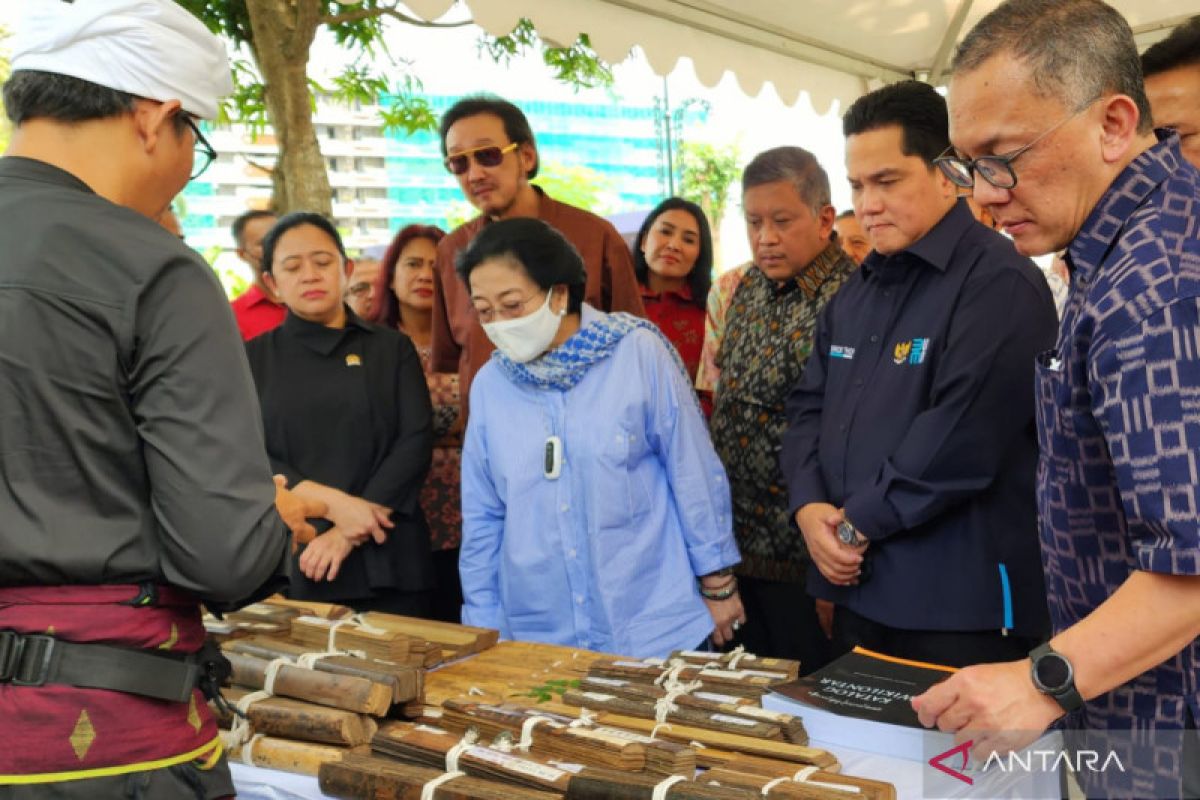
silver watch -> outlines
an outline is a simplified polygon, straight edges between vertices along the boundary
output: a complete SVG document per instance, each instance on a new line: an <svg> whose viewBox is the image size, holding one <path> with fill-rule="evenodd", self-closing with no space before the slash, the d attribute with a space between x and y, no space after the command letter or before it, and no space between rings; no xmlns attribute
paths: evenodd
<svg viewBox="0 0 1200 800"><path fill-rule="evenodd" d="M848 519L844 519L837 525L837 534L840 541L845 544L852 547L857 547L867 542L866 537L863 537Z"/></svg>

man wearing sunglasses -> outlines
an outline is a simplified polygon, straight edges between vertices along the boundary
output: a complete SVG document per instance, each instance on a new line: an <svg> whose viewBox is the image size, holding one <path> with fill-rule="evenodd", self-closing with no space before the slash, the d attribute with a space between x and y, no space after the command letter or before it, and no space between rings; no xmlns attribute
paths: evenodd
<svg viewBox="0 0 1200 800"><path fill-rule="evenodd" d="M203 648L200 602L223 609L282 582L290 541L276 502L291 518L324 514L275 489L267 459L254 387L224 293L205 261L155 221L213 155L194 120L216 116L218 99L232 89L224 45L172 0L44 0L30 4L13 40L12 75L4 86L5 109L16 127L0 165L0 473L0 795L25 798L216 797L234 794L207 696L213 694L221 659Z"/></svg>
<svg viewBox="0 0 1200 800"><path fill-rule="evenodd" d="M558 229L581 254L587 271L585 302L603 311L626 311L643 317L644 312L628 246L611 223L589 212L555 200L529 181L539 173L539 155L527 118L517 106L498 97L482 95L463 98L443 115L439 130L445 167L455 176L465 197L481 214L452 232L439 243L434 279L432 358L435 371L459 373L462 400L465 411L471 379L489 358L494 347L484 333L471 305L467 290L455 272L455 258L485 225L496 220L518 217L537 217Z"/></svg>
<svg viewBox="0 0 1200 800"><path fill-rule="evenodd" d="M1196 461L1200 448L1200 235L1200 172L1183 158L1177 134L1153 128L1132 29L1119 13L1099 0L1009 0L980 21L957 49L949 92L953 152L944 163L947 177L972 191L1026 255L1065 251L1071 284L1056 346L1037 357L1034 392L1041 452L1037 485L1043 559L1054 636L1023 659L967 668L913 701L923 722L971 739L977 756L1022 747L1064 714L1070 748L1120 757L1124 769L1082 770L1076 774L1087 797L1200 797L1200 762L1195 729L1200 706L1200 492Z"/></svg>

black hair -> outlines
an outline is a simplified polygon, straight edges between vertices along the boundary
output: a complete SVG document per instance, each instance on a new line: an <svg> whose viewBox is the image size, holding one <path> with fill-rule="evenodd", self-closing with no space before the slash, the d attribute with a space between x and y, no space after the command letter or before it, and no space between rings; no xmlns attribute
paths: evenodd
<svg viewBox="0 0 1200 800"><path fill-rule="evenodd" d="M267 273L272 272L274 252L280 238L288 231L302 225L312 225L328 235L333 241L342 258L346 259L346 252L340 235L330 220L323 215L315 212L293 212L282 216L268 232L262 241L262 272Z"/></svg>
<svg viewBox="0 0 1200 800"><path fill-rule="evenodd" d="M63 123L76 123L113 117L133 112L138 97L129 93L64 74L24 69L13 72L2 88L5 110L10 121L17 127L30 119L44 118ZM173 126L180 135L188 128L182 112L173 116Z"/></svg>
<svg viewBox="0 0 1200 800"><path fill-rule="evenodd" d="M848 209L841 212L836 215L835 219L839 219L855 218L855 213L852 209Z"/></svg>
<svg viewBox="0 0 1200 800"><path fill-rule="evenodd" d="M1005 53L1024 63L1030 71L1033 88L1041 96L1056 99L1068 108L1081 110L1107 93L1122 94L1134 100L1139 112L1138 132L1147 135L1153 128L1150 106L1145 92L1141 65L1132 31L1127 20L1116 10L1102 0L1007 0L982 18L959 44L952 63L953 73L963 74L976 70L992 57ZM1014 84L1010 91L1020 92L1025 88Z"/></svg>
<svg viewBox="0 0 1200 800"><path fill-rule="evenodd" d="M247 211L237 217L233 222L231 226L231 232L236 244L238 248L244 247L243 237L246 226L251 222L257 219L270 218L275 218L277 215L273 212L259 209Z"/></svg>
<svg viewBox="0 0 1200 800"><path fill-rule="evenodd" d="M516 105L495 95L485 94L466 96L459 100L442 115L439 125L439 137L443 157L447 156L446 137L451 126L462 119L483 114L490 114L500 119L509 142L519 144L528 143L533 147L536 156L536 141L526 116ZM534 165L526 174L527 179L537 177L540 159L535 157Z"/></svg>
<svg viewBox="0 0 1200 800"><path fill-rule="evenodd" d="M482 262L496 258L508 258L514 262L544 291L558 285L566 285L568 289L568 313L578 313L582 305L586 283L586 272L583 260L574 246L558 231L543 221L535 218L515 218L493 222L485 226L456 259L456 269L461 279L469 286L469 276Z"/></svg>
<svg viewBox="0 0 1200 800"><path fill-rule="evenodd" d="M67 75L35 70L19 70L12 73L3 87L5 110L10 121L17 126L32 118L48 118L61 122L72 123L117 116L133 111L136 97L131 94Z"/></svg>
<svg viewBox="0 0 1200 800"><path fill-rule="evenodd" d="M1144 76L1150 76L1180 67L1200 65L1200 16L1195 16L1175 29L1167 38L1154 44L1142 54L1141 60Z"/></svg>
<svg viewBox="0 0 1200 800"><path fill-rule="evenodd" d="M643 286L647 286L649 278L649 266L642 249L645 240L653 225L663 213L673 210L681 210L690 214L695 220L699 229L700 249L696 261L687 277L687 284L692 296L692 302L701 309L706 308L707 298L712 281L713 247L710 225L703 211L697 204L679 197L672 197L664 200L652 210L643 222L634 241L632 252L637 281Z"/></svg>
<svg viewBox="0 0 1200 800"><path fill-rule="evenodd" d="M788 181L793 185L802 201L809 206L815 216L819 216L822 210L831 203L831 191L827 174L811 153L797 146L781 146L764 151L756 155L746 166L742 175L742 189L744 193L751 188L780 181Z"/></svg>
<svg viewBox="0 0 1200 800"><path fill-rule="evenodd" d="M843 132L846 137L892 126L900 127L902 134L901 150L905 156L917 156L932 168L933 160L944 153L950 146L948 131L949 121L946 101L931 85L917 81L903 81L888 85L860 97L849 107L843 118Z"/></svg>

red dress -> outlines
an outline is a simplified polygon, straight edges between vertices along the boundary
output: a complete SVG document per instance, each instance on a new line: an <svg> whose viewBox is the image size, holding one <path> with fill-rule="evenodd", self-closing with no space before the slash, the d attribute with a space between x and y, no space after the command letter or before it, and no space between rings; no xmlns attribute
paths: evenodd
<svg viewBox="0 0 1200 800"><path fill-rule="evenodd" d="M685 286L679 291L665 291L657 294L645 287L641 287L641 295L647 318L659 327L676 348L688 372L690 379L694 384L700 363L703 344L706 312L704 308L696 305L692 300L690 290Z"/></svg>

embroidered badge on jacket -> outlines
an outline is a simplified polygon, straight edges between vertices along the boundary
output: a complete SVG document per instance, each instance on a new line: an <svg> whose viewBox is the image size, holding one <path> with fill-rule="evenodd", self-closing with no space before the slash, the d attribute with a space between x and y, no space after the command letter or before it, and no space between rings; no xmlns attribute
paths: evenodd
<svg viewBox="0 0 1200 800"><path fill-rule="evenodd" d="M893 352L893 360L896 365L908 364L917 365L924 363L928 350L929 338L917 338L903 342L898 342L895 346Z"/></svg>

